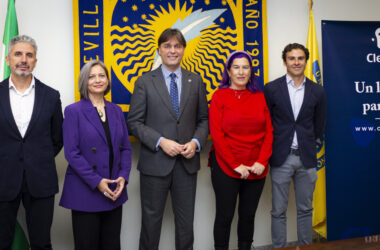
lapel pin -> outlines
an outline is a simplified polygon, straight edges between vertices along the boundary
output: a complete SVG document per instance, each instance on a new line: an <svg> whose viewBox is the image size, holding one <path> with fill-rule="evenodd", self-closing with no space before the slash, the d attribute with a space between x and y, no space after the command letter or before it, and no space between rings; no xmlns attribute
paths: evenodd
<svg viewBox="0 0 380 250"><path fill-rule="evenodd" d="M188 82L192 82L192 79L188 79Z"/></svg>

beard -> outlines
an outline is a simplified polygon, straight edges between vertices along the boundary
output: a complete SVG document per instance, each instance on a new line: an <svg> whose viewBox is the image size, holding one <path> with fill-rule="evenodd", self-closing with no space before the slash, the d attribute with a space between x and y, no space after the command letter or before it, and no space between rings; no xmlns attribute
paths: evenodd
<svg viewBox="0 0 380 250"><path fill-rule="evenodd" d="M15 70L14 73L18 76L22 77L26 77L32 74L32 72L22 72Z"/></svg>
<svg viewBox="0 0 380 250"><path fill-rule="evenodd" d="M22 77L26 77L32 74L32 71L26 71L28 72L18 70L18 67L21 66L26 66L28 65L23 64L17 64L15 68L14 73L18 76ZM28 70L30 67L28 66Z"/></svg>

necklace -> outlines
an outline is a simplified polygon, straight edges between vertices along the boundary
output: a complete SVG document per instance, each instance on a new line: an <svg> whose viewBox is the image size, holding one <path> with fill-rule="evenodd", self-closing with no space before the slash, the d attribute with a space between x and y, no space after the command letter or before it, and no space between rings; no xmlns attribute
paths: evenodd
<svg viewBox="0 0 380 250"><path fill-rule="evenodd" d="M103 114L102 110L97 107L95 107L98 114L100 118L103 118L104 116L104 112Z"/></svg>
<svg viewBox="0 0 380 250"><path fill-rule="evenodd" d="M244 90L235 90L234 88L234 93L237 98L240 99L241 97L245 92Z"/></svg>
<svg viewBox="0 0 380 250"><path fill-rule="evenodd" d="M100 101L96 99L92 100L91 101L96 110L98 114L101 119L102 121L104 116L105 118L105 104L103 100L100 100Z"/></svg>

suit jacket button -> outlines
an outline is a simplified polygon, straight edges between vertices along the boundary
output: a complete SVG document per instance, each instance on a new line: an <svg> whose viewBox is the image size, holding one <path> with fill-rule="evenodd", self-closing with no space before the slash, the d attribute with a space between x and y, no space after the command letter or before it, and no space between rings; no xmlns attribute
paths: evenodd
<svg viewBox="0 0 380 250"><path fill-rule="evenodd" d="M96 153L97 149L95 147L91 149L93 153Z"/></svg>
<svg viewBox="0 0 380 250"><path fill-rule="evenodd" d="M93 165L92 168L94 170L96 170L96 165Z"/></svg>

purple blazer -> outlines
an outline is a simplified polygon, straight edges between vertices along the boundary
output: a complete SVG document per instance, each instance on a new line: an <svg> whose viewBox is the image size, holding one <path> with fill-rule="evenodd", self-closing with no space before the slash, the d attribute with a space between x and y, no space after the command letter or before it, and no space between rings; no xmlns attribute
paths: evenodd
<svg viewBox="0 0 380 250"><path fill-rule="evenodd" d="M102 178L116 179L121 176L128 182L131 168L131 151L126 123L121 108L114 104L106 101L106 113L110 131L114 157L114 163L111 178L109 175L109 149L105 133L99 117L96 110L89 100L82 100L66 107L64 113L63 131L64 149L65 157L69 164L66 174L61 198L60 205L66 208L81 211L94 212L111 210L123 204L127 199L127 192L125 187L120 197L114 202L102 194L97 187Z"/></svg>

